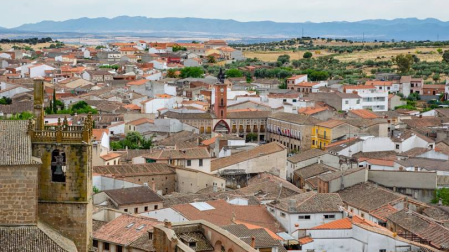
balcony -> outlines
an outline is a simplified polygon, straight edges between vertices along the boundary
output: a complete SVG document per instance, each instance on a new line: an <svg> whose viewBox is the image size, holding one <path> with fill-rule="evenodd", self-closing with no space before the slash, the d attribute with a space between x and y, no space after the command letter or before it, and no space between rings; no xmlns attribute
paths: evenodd
<svg viewBox="0 0 449 252"><path fill-rule="evenodd" d="M330 136L327 136L323 134L319 134L317 135L319 139L331 140L329 139L331 139Z"/></svg>

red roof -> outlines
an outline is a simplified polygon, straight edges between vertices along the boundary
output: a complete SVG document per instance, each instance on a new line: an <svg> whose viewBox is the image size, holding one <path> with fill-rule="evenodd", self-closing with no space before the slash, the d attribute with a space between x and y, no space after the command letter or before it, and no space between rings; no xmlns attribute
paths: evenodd
<svg viewBox="0 0 449 252"><path fill-rule="evenodd" d="M350 110L349 112L354 114L361 118L366 119L373 119L378 118L380 117L371 111L364 109L356 109L354 110Z"/></svg>
<svg viewBox="0 0 449 252"><path fill-rule="evenodd" d="M392 86L393 82L391 81L383 81L375 80L373 81L368 81L364 84L366 85L373 86Z"/></svg>
<svg viewBox="0 0 449 252"><path fill-rule="evenodd" d="M154 225L161 224L157 220L149 218L137 216L134 216L126 214L122 214L122 215L100 227L98 230L94 231L93 235L94 239L108 242L123 245L127 245L136 240L143 235L152 230Z"/></svg>
<svg viewBox="0 0 449 252"><path fill-rule="evenodd" d="M146 79L141 79L139 80L132 81L127 83L126 85L134 85L138 86L143 85L149 81Z"/></svg>
<svg viewBox="0 0 449 252"><path fill-rule="evenodd" d="M95 140L101 140L103 135L103 133L109 134L109 130L107 129L93 129L92 132Z"/></svg>
<svg viewBox="0 0 449 252"><path fill-rule="evenodd" d="M313 239L310 237L302 237L304 238L300 238L299 241L300 245L302 245L313 242Z"/></svg>
<svg viewBox="0 0 449 252"><path fill-rule="evenodd" d="M298 109L298 113L301 114L311 115L327 110L327 108L326 107L322 107L319 106L315 107L307 107Z"/></svg>

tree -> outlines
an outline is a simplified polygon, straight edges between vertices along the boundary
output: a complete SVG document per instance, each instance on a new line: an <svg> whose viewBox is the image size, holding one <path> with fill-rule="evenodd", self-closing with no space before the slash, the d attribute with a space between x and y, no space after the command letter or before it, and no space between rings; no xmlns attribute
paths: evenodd
<svg viewBox="0 0 449 252"><path fill-rule="evenodd" d="M405 73L409 72L414 62L413 56L410 54L398 54L393 60L393 62L397 65L399 72L404 73Z"/></svg>
<svg viewBox="0 0 449 252"><path fill-rule="evenodd" d="M55 113L56 115L57 111L56 98L56 94L55 89L53 89L53 93L52 106L53 113Z"/></svg>
<svg viewBox="0 0 449 252"><path fill-rule="evenodd" d="M207 62L212 64L217 62L216 61L216 60L214 56L213 55L209 55L208 57L207 55Z"/></svg>
<svg viewBox="0 0 449 252"><path fill-rule="evenodd" d="M113 150L124 149L127 147L129 149L150 149L152 146L152 139L146 139L138 132L132 131L134 132L128 132L125 138L125 139L118 141L112 141L110 145Z"/></svg>
<svg viewBox="0 0 449 252"><path fill-rule="evenodd" d="M282 65L286 63L290 62L290 56L285 54L284 55L280 55L277 60L278 63L279 61Z"/></svg>
<svg viewBox="0 0 449 252"><path fill-rule="evenodd" d="M167 72L167 78L176 78L177 76L176 72L178 71L175 69L169 69Z"/></svg>
<svg viewBox="0 0 449 252"><path fill-rule="evenodd" d="M302 57L307 59L312 57L314 55L310 52L306 52L302 55L304 56Z"/></svg>
<svg viewBox="0 0 449 252"><path fill-rule="evenodd" d="M438 48L437 51L439 54L443 54L443 52L442 48Z"/></svg>
<svg viewBox="0 0 449 252"><path fill-rule="evenodd" d="M12 103L12 99L8 97L2 96L4 97L0 98L0 104L4 105L8 105Z"/></svg>
<svg viewBox="0 0 449 252"><path fill-rule="evenodd" d="M181 78L199 78L203 77L204 72L202 68L200 67L186 67L182 69L181 70Z"/></svg>
<svg viewBox="0 0 449 252"><path fill-rule="evenodd" d="M438 82L440 79L440 74L436 73L432 76L432 79L436 82Z"/></svg>
<svg viewBox="0 0 449 252"><path fill-rule="evenodd" d="M448 63L449 63L449 50L445 50L442 56L443 58L443 62Z"/></svg>
<svg viewBox="0 0 449 252"><path fill-rule="evenodd" d="M181 51L187 51L187 48L185 47L180 46L176 44L172 47L172 51L174 52Z"/></svg>
<svg viewBox="0 0 449 252"><path fill-rule="evenodd" d="M26 111L23 112L18 114L16 114L8 118L6 118L4 119L11 120L28 120L34 117L35 116L31 113Z"/></svg>
<svg viewBox="0 0 449 252"><path fill-rule="evenodd" d="M226 76L232 78L239 77L243 77L243 73L240 70L236 69L230 69L225 72Z"/></svg>
<svg viewBox="0 0 449 252"><path fill-rule="evenodd" d="M255 133L251 133L253 132L249 133L246 135L246 141L248 142L252 142L257 140L257 134Z"/></svg>
<svg viewBox="0 0 449 252"><path fill-rule="evenodd" d="M435 204L438 203L441 198L441 200L443 205L449 206L449 188L440 188L442 189L438 189L435 194L435 198L431 202Z"/></svg>

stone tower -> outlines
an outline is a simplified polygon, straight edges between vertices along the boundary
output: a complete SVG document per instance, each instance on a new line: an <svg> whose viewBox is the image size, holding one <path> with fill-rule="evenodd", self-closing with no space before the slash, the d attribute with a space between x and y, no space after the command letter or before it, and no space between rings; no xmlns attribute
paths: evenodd
<svg viewBox="0 0 449 252"><path fill-rule="evenodd" d="M75 243L79 252L88 251L91 246L92 236L92 147L91 143L92 135L92 118L89 114L83 126L70 126L66 117L55 126L44 126L44 84L42 79L36 79L34 83L34 105L35 121L30 121L28 130L31 137L33 156L41 158L42 164L39 170L38 179L38 218L50 225Z"/></svg>

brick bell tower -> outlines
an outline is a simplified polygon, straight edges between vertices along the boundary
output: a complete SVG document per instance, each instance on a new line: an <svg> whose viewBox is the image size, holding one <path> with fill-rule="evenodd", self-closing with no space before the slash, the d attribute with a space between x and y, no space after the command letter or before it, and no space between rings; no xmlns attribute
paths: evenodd
<svg viewBox="0 0 449 252"><path fill-rule="evenodd" d="M92 118L90 113L82 126L70 126L66 118L58 120L57 126L44 126L44 84L42 79L34 79L34 108L35 120L30 120L28 131L31 137L33 156L41 158L42 164L39 170L38 179L38 218L48 224L74 242L80 252L90 251L92 243L92 146L91 142L92 136Z"/></svg>
<svg viewBox="0 0 449 252"><path fill-rule="evenodd" d="M214 112L218 120L219 119L226 119L227 107L227 86L228 85L224 84L225 76L221 68L220 67L220 71L218 75L219 83L215 84L214 89L215 87L215 97Z"/></svg>

